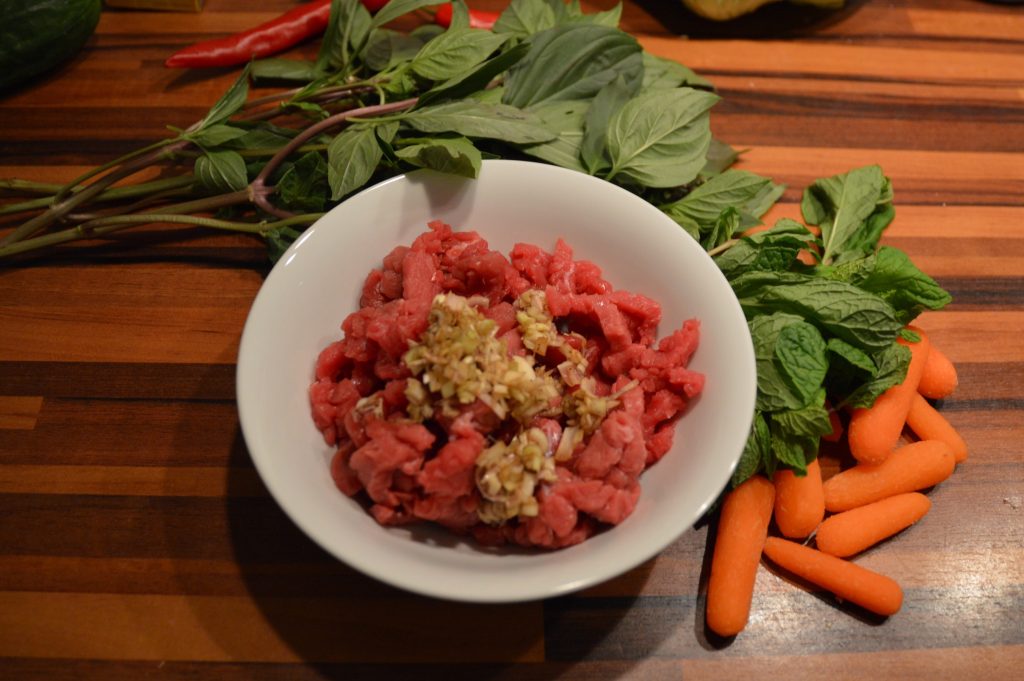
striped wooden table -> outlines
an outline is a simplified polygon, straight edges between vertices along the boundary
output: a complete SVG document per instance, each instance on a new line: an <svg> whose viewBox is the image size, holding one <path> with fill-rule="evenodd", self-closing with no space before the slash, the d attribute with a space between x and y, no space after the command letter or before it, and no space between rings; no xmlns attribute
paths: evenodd
<svg viewBox="0 0 1024 681"><path fill-rule="evenodd" d="M887 237L953 293L954 304L919 321L960 368L961 388L942 410L966 437L973 454L956 475L931 493L935 509L921 524L861 558L863 564L896 577L907 591L903 611L881 623L802 590L762 567L749 628L727 646L708 639L702 620L708 528L690 531L655 559L619 578L568 598L506 606L458 605L407 595L362 576L325 555L288 521L258 481L238 429L233 381L238 339L247 310L267 270L261 246L238 237L198 235L186 240L156 234L0 270L0 679L616 679L858 678L901 679L1019 678L1024 664L1024 135L1024 10L968 0L861 1L831 20L815 22L780 40L780 12L745 25L758 41L696 24L669 2L627 2L623 25L658 55L679 59L714 80L724 98L712 117L715 133L737 147L749 148L741 166L791 185L776 215L796 215L799 190L811 179L877 161L895 183L898 216ZM247 27L292 5L289 0L210 0L200 16L106 11L97 35L71 65L36 85L0 99L0 175L58 182L198 118L234 76L173 73L160 66L167 53L194 40ZM504 2L478 0L473 6L496 9Z"/></svg>

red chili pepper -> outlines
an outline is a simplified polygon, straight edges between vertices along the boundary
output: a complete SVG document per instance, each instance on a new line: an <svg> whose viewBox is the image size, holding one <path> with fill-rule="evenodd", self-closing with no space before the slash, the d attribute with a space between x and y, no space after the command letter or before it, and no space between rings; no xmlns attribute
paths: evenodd
<svg viewBox="0 0 1024 681"><path fill-rule="evenodd" d="M313 1L294 8L272 20L240 33L222 38L200 42L176 52L165 61L165 66L173 68L217 67L244 64L253 58L266 56L280 52L324 31L329 19L331 0L311 0Z"/></svg>
<svg viewBox="0 0 1024 681"><path fill-rule="evenodd" d="M496 12L492 12L476 10L469 10L470 28L492 29L500 14ZM434 19L435 23L446 28L450 26L453 16L453 7L451 3L447 3L437 9Z"/></svg>
<svg viewBox="0 0 1024 681"><path fill-rule="evenodd" d="M221 38L200 42L176 52L165 61L165 66L173 68L192 68L232 66L246 63L252 59L271 55L285 50L309 38L323 33L329 21L331 0L313 0L287 12L272 20L240 33ZM498 17L499 13L470 10L470 27L491 29ZM435 23L445 27L450 26L453 13L452 4L448 3L440 7L435 14ZM369 12L376 12L387 4L388 0L360 0Z"/></svg>

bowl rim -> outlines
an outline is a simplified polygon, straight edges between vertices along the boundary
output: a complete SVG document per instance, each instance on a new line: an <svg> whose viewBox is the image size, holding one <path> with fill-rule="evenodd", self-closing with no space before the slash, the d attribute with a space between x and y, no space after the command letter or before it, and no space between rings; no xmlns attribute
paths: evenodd
<svg viewBox="0 0 1024 681"><path fill-rule="evenodd" d="M290 263L298 251L324 227L332 213L342 213L351 202L372 192L379 192L396 183L429 182L436 178L451 181L452 176L431 170L421 169L391 177L351 195L311 225L284 253L266 277L254 299L242 330L236 367L236 401L241 429L249 455L263 483L278 506L303 533L334 558L376 580L412 593L454 601L481 603L506 603L531 601L564 595L604 582L634 568L657 555L686 532L706 513L728 483L742 455L742 447L738 448L728 465L721 470L720 479L702 495L691 519L679 523L678 529L645 546L644 550L633 553L628 560L600 565L583 575L556 583L492 592L486 589L456 590L421 580L399 570L382 569L372 554L340 551L332 538L298 508L290 494L282 488L282 483L270 472L268 456L274 455L261 450L262 443L250 439L254 407L248 384L253 377L249 368L254 342L251 329L275 281L275 275ZM580 172L540 162L497 159L483 161L481 177L495 167L511 173L527 169L533 174L572 175L575 181L600 183L601 191L616 192L623 200L635 202L636 210L655 211L670 223L670 218L644 199L614 184ZM753 421L756 395L756 374L753 343L748 332L744 336L745 353L736 361L749 366L750 380L748 394L738 396L750 418L742 432L747 433ZM745 320L739 301L732 295L729 313ZM537 551L536 556L550 556L586 546L590 540L577 546L553 551ZM727 288L728 283L724 275L713 266ZM711 261L702 247L696 246Z"/></svg>

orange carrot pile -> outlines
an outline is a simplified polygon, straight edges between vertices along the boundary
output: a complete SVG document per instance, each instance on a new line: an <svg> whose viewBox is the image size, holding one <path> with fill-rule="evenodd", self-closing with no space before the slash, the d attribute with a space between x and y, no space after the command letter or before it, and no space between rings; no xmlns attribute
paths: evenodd
<svg viewBox="0 0 1024 681"><path fill-rule="evenodd" d="M804 538L810 535L821 522L825 512L824 494L819 461L816 459L807 466L807 475L799 476L790 470L778 470L773 477L775 488L775 502L774 513L775 521L782 535L789 538Z"/></svg>
<svg viewBox="0 0 1024 681"><path fill-rule="evenodd" d="M882 617L897 613L904 597L899 585L891 578L866 569L847 559L912 526L929 512L932 500L920 492L946 480L969 453L963 438L927 400L947 398L959 384L955 368L918 327L907 327L919 336L919 341L896 340L911 349L911 360L905 380L881 394L871 407L853 410L846 432L846 441L856 464L824 480L818 459L809 464L803 477L790 470L775 471L771 483L761 476L752 477L727 495L720 520L708 590L707 625L720 635L734 635L743 629L748 619L759 554L787 572ZM817 549L767 534L774 499L775 530L784 537L801 540L812 535ZM836 412L829 408L833 429L821 440L840 441L844 430ZM900 437L910 441L900 446Z"/></svg>
<svg viewBox="0 0 1024 681"><path fill-rule="evenodd" d="M928 488L948 478L954 470L955 458L947 444L936 440L925 440L906 445L897 450L881 464L875 465L859 464L833 476L824 483L825 507L829 512L841 512L895 495Z"/></svg>
<svg viewBox="0 0 1024 681"><path fill-rule="evenodd" d="M816 533L816 544L820 551L838 557L846 557L856 554L912 525L925 515L931 508L931 501L923 494L912 492L893 496L831 516L821 524Z"/></svg>
<svg viewBox="0 0 1024 681"><path fill-rule="evenodd" d="M732 636L737 634L747 625L757 569L772 513L775 489L771 482L761 476L753 476L727 495L721 511L708 585L706 618L708 626L720 636Z"/></svg>
<svg viewBox="0 0 1024 681"><path fill-rule="evenodd" d="M936 348L932 347L924 366L918 387L920 394L927 398L934 399L941 399L952 394L958 384L958 376L955 367L945 354Z"/></svg>
<svg viewBox="0 0 1024 681"><path fill-rule="evenodd" d="M938 440L943 442L952 450L957 464L966 460L968 456L967 444L945 417L934 408L921 394L915 396L910 410L907 417L907 425L921 440Z"/></svg>
<svg viewBox="0 0 1024 681"><path fill-rule="evenodd" d="M926 336L918 330L914 329L920 337L920 342L913 343L900 338L896 341L911 348L912 358L903 382L889 389L879 396L871 407L855 409L849 423L848 442L851 453L858 462L873 464L880 463L888 457L898 442L919 383L930 349L930 344Z"/></svg>
<svg viewBox="0 0 1024 681"><path fill-rule="evenodd" d="M797 543L770 536L765 543L764 554L779 566L800 577L870 611L880 615L888 616L898 611L902 604L903 594L898 584L890 578L854 564Z"/></svg>

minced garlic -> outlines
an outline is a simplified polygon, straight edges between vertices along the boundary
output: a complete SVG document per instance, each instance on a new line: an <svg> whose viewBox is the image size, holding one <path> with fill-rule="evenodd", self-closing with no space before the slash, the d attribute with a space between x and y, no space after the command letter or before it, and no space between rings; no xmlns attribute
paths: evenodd
<svg viewBox="0 0 1024 681"><path fill-rule="evenodd" d="M539 481L553 482L556 478L554 461L547 437L541 429L534 427L520 432L507 444L499 441L483 451L476 461L476 483L483 499L477 513L482 521L491 524L500 524L517 516L532 517L537 515L539 508L535 494Z"/></svg>
<svg viewBox="0 0 1024 681"><path fill-rule="evenodd" d="M428 328L402 357L412 374L405 386L409 417L419 422L439 414L454 419L464 407L480 399L501 419L513 418L520 428L508 443L499 440L481 452L476 461L476 485L482 498L477 514L484 523L499 524L516 517L530 517L538 515L537 487L540 483L555 481L555 462L569 462L574 451L619 403L618 398L636 383L610 396L597 395L595 378L587 375L588 364L582 352L560 334L548 309L544 291L530 289L515 300L516 319L524 347L529 351L525 356L510 354L506 343L497 337L497 324L479 311L478 306L488 304L485 297L468 298L450 293L438 295L431 305ZM554 452L543 430L528 426L537 416L566 417L568 421ZM565 357L554 373L537 363L554 347Z"/></svg>

